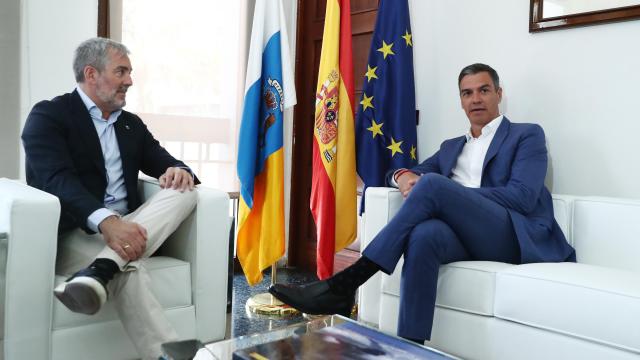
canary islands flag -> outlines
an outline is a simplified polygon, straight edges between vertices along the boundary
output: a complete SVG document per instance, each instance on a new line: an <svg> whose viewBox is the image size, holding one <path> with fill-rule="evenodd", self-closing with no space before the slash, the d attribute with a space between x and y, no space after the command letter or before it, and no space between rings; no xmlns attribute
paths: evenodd
<svg viewBox="0 0 640 360"><path fill-rule="evenodd" d="M254 285L262 281L262 271L273 264L284 255L284 197L283 110L296 104L296 96L291 66L282 0L256 0L246 78L244 104L239 139L237 169L241 185L238 218L237 255L249 284Z"/></svg>
<svg viewBox="0 0 640 360"><path fill-rule="evenodd" d="M356 238L356 220L357 216L356 203L355 143L354 134L354 87L353 76L350 11L350 0L327 0L326 12L316 94L312 164L313 172L310 205L317 229L317 276L323 279L333 274L334 254L341 250Z"/></svg>
<svg viewBox="0 0 640 360"><path fill-rule="evenodd" d="M356 124L357 172L366 187L386 186L385 175L392 170L400 168L409 168L417 165L417 153L414 74L413 61L413 46L408 4L407 0L380 0L376 23L368 59L367 70L364 76L363 94L358 107Z"/></svg>

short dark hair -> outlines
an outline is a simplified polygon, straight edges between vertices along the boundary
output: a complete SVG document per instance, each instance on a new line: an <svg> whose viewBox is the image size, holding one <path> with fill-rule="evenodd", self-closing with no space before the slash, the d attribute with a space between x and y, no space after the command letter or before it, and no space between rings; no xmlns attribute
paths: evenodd
<svg viewBox="0 0 640 360"><path fill-rule="evenodd" d="M476 63L467 66L462 69L459 75L458 79L458 83L459 87L462 80L465 76L470 75L474 75L481 72L487 72L493 80L494 86L496 90L500 87L499 82L499 77L496 71L490 66L485 64L480 63Z"/></svg>

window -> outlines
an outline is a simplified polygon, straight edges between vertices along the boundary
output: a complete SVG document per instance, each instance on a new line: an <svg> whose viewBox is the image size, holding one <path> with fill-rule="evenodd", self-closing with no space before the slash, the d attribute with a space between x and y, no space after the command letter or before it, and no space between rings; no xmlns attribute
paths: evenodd
<svg viewBox="0 0 640 360"><path fill-rule="evenodd" d="M204 184L227 191L236 191L238 187L236 172L237 132L243 92L246 34L245 1L205 0L188 0L183 2L150 0L111 0L110 5L110 29L111 37L125 44L131 51L133 86L129 89L126 109L139 115L154 135L172 155L184 161L193 169Z"/></svg>

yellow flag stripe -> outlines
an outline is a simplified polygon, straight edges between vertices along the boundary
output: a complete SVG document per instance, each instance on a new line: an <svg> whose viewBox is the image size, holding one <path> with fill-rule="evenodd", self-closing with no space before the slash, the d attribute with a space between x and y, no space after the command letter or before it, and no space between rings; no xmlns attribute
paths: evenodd
<svg viewBox="0 0 640 360"><path fill-rule="evenodd" d="M335 203L336 221L335 234L335 252L340 251L352 242L356 237L357 227L356 222L357 220L356 177L354 121L352 108L343 82L341 82L340 87L338 133L338 142L339 156L336 161L337 175L335 181L335 194L336 198Z"/></svg>
<svg viewBox="0 0 640 360"><path fill-rule="evenodd" d="M262 280L262 271L274 263L284 255L284 203L283 196L284 192L283 185L283 148L275 152L266 160L264 169L260 175L256 177L254 188L253 208L249 209L244 200L240 198L237 244L237 255L249 284L253 286Z"/></svg>

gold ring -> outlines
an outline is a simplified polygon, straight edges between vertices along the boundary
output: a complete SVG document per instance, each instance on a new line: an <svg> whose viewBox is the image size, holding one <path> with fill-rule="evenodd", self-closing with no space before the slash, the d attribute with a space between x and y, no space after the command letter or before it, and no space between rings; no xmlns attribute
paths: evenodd
<svg viewBox="0 0 640 360"><path fill-rule="evenodd" d="M123 249L126 249L130 247L130 245L129 244L125 244L123 247Z"/></svg>

